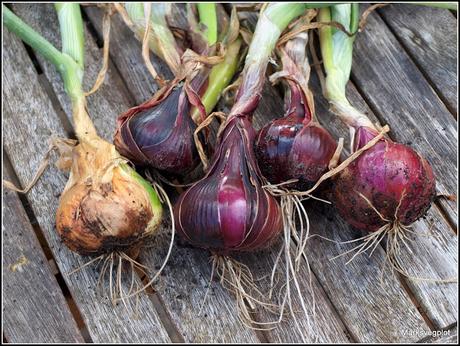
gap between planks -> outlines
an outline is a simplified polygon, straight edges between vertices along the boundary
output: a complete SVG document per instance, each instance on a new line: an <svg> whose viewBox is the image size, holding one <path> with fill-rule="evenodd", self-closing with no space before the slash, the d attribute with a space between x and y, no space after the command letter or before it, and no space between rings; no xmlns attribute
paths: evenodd
<svg viewBox="0 0 460 346"><path fill-rule="evenodd" d="M117 80L121 81L117 86L119 90L125 94L128 98L130 107L133 107L137 105L133 92L129 88L124 76L120 71L116 63L113 61L112 56L110 49L111 47L109 46L108 70L112 70L114 75L118 76ZM81 6L82 18L83 16L85 26L99 49L102 51L103 47L103 38L98 32L87 13L87 9L83 6ZM113 25L113 20L111 20L111 25ZM113 15L118 15L117 13ZM113 33L110 34L113 36Z"/></svg>
<svg viewBox="0 0 460 346"><path fill-rule="evenodd" d="M29 202L25 194L17 193L22 206L26 212L27 217L39 242L40 248L48 261L51 271L55 277L62 294L77 325L85 342L89 344L93 342L87 330L86 324L85 324L77 305L74 300L67 285L66 284L57 265L53 254L44 236L33 211L29 206ZM9 157L7 153L3 151L3 156L4 170L7 171L12 183L21 188L22 187L12 165Z"/></svg>
<svg viewBox="0 0 460 346"><path fill-rule="evenodd" d="M52 104L54 109L59 117L65 132L68 137L72 139L76 138L72 125L69 120L66 116L64 111L59 102L54 92L50 83L46 77L42 68L41 67L36 55L32 48L28 44L21 40L21 42L25 48L27 54L31 60L34 68L37 74L38 80L42 88L45 92L50 100Z"/></svg>
<svg viewBox="0 0 460 346"><path fill-rule="evenodd" d="M174 323L161 297L161 295L156 292L152 286L148 286L145 291L145 293L151 301L159 316L160 320L168 334L170 338L172 343L185 343L185 340ZM150 280L149 276L144 274L138 269L136 269L136 272L139 277L145 286ZM144 263L138 261L142 264Z"/></svg>

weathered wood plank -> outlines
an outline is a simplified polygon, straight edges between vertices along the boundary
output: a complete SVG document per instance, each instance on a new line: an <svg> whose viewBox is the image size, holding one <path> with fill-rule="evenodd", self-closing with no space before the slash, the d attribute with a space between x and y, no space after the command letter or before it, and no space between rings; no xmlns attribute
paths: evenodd
<svg viewBox="0 0 460 346"><path fill-rule="evenodd" d="M4 306L3 311L3 325L5 335L10 342L18 343L29 342L37 343L42 342L84 342L83 338L72 315L60 288L50 268L25 211L16 193L7 189L3 189L3 218L2 223L3 247L2 276L4 284L3 289ZM4 178L10 180L11 176L4 166Z"/></svg>
<svg viewBox="0 0 460 346"><path fill-rule="evenodd" d="M66 274L89 261L89 257L81 257L68 250L60 241L55 230L55 216L59 195L65 185L66 177L54 167L50 167L28 195L32 208L43 231L71 293L80 310L93 342L154 342L166 342L170 340L148 298L144 295L140 297L138 311L142 318L138 320L133 319L132 314L121 305L114 307L108 302L101 299L96 293L96 286L98 275L91 267L87 267L72 275ZM22 43L5 29L3 36L4 101L4 144L18 178L23 185L31 180L40 163L42 154L46 151L50 136L66 136L51 103L40 86L35 71Z"/></svg>
<svg viewBox="0 0 460 346"><path fill-rule="evenodd" d="M253 339L252 331L246 328L241 330L236 313L236 304L234 300L228 298L228 292L224 290L219 282L210 283L211 273L211 265L209 261L209 254L200 249L195 249L178 245L171 256L170 264L165 269L165 275L157 286L166 298L164 302L182 333L185 340L192 342L203 342L211 340L218 342L223 342L236 339L247 340ZM328 300L315 282L315 291L317 302L322 305L318 310L318 318L320 329L320 342L347 342L347 338L344 332L344 328L337 316L332 312ZM241 260L254 270L255 277L265 276L270 273L278 247L252 255L245 255L237 259ZM294 327L292 319L288 319L276 329L267 336L271 342L299 342L301 339ZM166 244L162 244L161 239L153 246L154 250L144 253L143 257L153 258L158 263L166 251ZM305 318L299 313L298 318L302 327L306 327ZM300 278L307 273L303 267L299 277L305 289L305 282ZM208 290L208 295L201 314L198 314ZM300 308L299 301L295 298L294 308L298 311ZM268 291L268 286L262 286L262 291ZM263 316L273 320L274 316ZM154 249L164 249L158 252ZM212 332L219 333L213 336ZM188 326L187 330L182 325ZM226 327L222 328L224 322Z"/></svg>
<svg viewBox="0 0 460 346"><path fill-rule="evenodd" d="M259 342L254 331L244 327L238 319L235 303L233 299L226 290L222 288L220 284L212 284L205 302L205 296L210 283L211 273L211 266L208 253L200 249L193 249L179 245L175 245L168 264L156 288L163 296L163 302L167 309L179 332L186 342L198 343L207 342L225 343L230 342ZM152 248L141 254L142 263L159 263L166 254L168 239L157 237Z"/></svg>
<svg viewBox="0 0 460 346"><path fill-rule="evenodd" d="M457 20L448 10L423 6L416 6L405 4L394 4L381 9L380 13L389 27L409 53L428 79L438 94L455 116L457 115L457 88L458 79L457 70Z"/></svg>
<svg viewBox="0 0 460 346"><path fill-rule="evenodd" d="M317 279L314 273L311 273L313 296L311 293L308 269L305 263L299 267L299 270L296 275L302 294L305 303L310 314L310 325L302 309L300 298L292 280L292 273L290 283L291 287L290 294L295 317L299 326L297 327L293 316L286 315L282 322L275 328L265 332L268 341L275 343L292 343L305 342L312 343L316 342L321 343L348 343L352 340L348 332ZM240 254L237 259L249 266L253 271L254 278L259 278L266 277L273 267L281 245L281 240L269 249L264 249L252 254ZM277 275L280 281L274 294L277 294L280 287L285 284L285 273L286 267L285 258L283 253L279 263ZM264 310L259 313L258 319L264 322L273 321L278 317ZM263 292L269 292L269 280L261 280L257 282ZM313 298L315 305L315 309L314 316L312 315ZM286 307L286 311L290 314L290 310ZM300 327L302 334L298 331Z"/></svg>
<svg viewBox="0 0 460 346"><path fill-rule="evenodd" d="M437 185L439 190L446 193L457 190L456 168L457 162L456 147L457 139L456 122L420 72L379 17L371 14L366 29L357 39L355 45L354 64L352 70L353 78L369 104L392 129L391 135L399 142L408 143L430 161L437 176ZM422 272L439 274L427 276L438 278L448 274L456 276L457 253L455 249L457 241L453 233L440 218L435 217L435 225L442 237L448 242L446 246L438 239L418 237L417 248L427 250L413 255L407 263L420 263ZM441 285L437 284L417 283L411 281L410 285L428 314L437 327L441 328L456 322L456 284ZM453 202L442 201L443 205L453 218L456 218L457 210ZM415 224L415 230L423 233L429 229L429 222L422 221ZM432 263L427 256L438 259Z"/></svg>
<svg viewBox="0 0 460 346"><path fill-rule="evenodd" d="M98 91L87 98L89 113L100 135L107 140L112 141L115 130L116 120L117 115L124 111L131 102L129 96L123 91L124 85L115 70L110 64L105 81ZM13 7L14 11L36 29L49 41L57 47L61 47L61 42L59 30L59 25L55 11L52 5L24 4L15 4ZM89 91L92 87L102 65L102 51L97 46L89 31L85 27L85 74L83 82L83 89ZM38 54L36 54L39 64L50 83L65 113L72 123L72 113L70 100L65 92L61 78L54 67ZM42 18L47 18L46 22Z"/></svg>
<svg viewBox="0 0 460 346"><path fill-rule="evenodd" d="M207 255L198 250L188 250L195 254L191 257L186 253L177 258L183 258L187 256L190 266L200 268L201 274L197 271L196 277L200 279L202 290L193 290L193 295L181 301L182 309L177 307L177 302L172 303L172 299L165 299L165 303L168 307L177 325L184 329L182 333L185 338L190 337L190 335L181 324L190 323L190 329L194 335L201 335L201 339L190 339L195 342L209 340L214 340L216 334L212 322L205 325L201 324L197 326L193 319L196 313L192 307L199 305L203 299L208 283L211 269L206 260ZM133 53L132 57L138 57L138 65L144 65L140 53L140 43L134 39L120 19L114 18L113 43L114 51L119 51L124 47L128 47L128 51ZM275 90L267 85L264 91L264 98L274 100L272 103L262 103L257 111L265 116L255 118L255 124L260 127L268 118L272 118L282 112L282 104ZM123 76L124 80L132 79L131 85L141 89L135 93L135 98L140 102L150 95L145 95L146 85L140 85L136 76L132 76L133 72L132 63L128 63L125 57L115 54L112 58ZM340 341L347 340L340 326L340 322L330 309L325 308L320 315L330 324L323 326L325 342L335 340ZM184 273L176 268L172 258L171 265L174 271L174 275L166 275L164 289L171 292L166 296L172 298L176 295L183 297L185 292L189 291L187 286L176 287L175 281ZM213 318L209 318L220 311L226 310L231 315L235 314L235 304L230 300L230 306L215 307L210 306L208 311L203 310L203 315L208 317L211 321L219 321L218 325L222 323L222 316L217 315ZM87 12L97 30L101 31L101 15L98 9L87 8ZM292 324L284 328L284 334L278 335L279 339L284 337L294 342L299 340L298 335L289 332L292 328ZM215 287L215 293L219 298L212 304L218 304L226 294L221 292L221 287ZM220 338L238 334L224 327L224 333L220 335L218 341L226 340ZM264 269L266 273L270 272L271 267L266 263ZM154 61L155 66L161 66L157 57ZM318 296L325 300L324 296L317 292ZM186 277L190 277L190 273L186 272ZM235 320L236 316L231 316L231 320ZM129 33L131 37L128 42L127 38ZM183 249L176 250L184 253ZM156 256L152 253L149 257ZM182 314L177 314L178 309ZM171 277L174 281L168 281ZM205 326L208 330L202 330ZM200 329L200 333L195 332ZM161 257L155 260L159 261Z"/></svg>
<svg viewBox="0 0 460 346"><path fill-rule="evenodd" d="M117 67L121 74L124 81L136 104L143 102L151 97L158 88L152 77L143 63L141 44L135 37L133 33L128 29L119 15L114 15L112 18L110 49L111 59ZM102 12L99 8L87 7L85 11L98 33L102 36ZM159 59L152 52L150 58L156 70L165 78L171 79L173 76L166 64L158 64Z"/></svg>
<svg viewBox="0 0 460 346"><path fill-rule="evenodd" d="M437 188L441 193L452 194L457 190L457 152L456 145L458 138L455 120L424 77L379 16L372 14L368 17L368 23L366 29L356 40L354 52L354 64L352 70L353 79L374 111L378 112L379 116L391 125L393 138L400 142L407 143L420 152L431 164L437 177ZM451 221L457 226L458 211L455 203L444 200L438 201L451 217Z"/></svg>

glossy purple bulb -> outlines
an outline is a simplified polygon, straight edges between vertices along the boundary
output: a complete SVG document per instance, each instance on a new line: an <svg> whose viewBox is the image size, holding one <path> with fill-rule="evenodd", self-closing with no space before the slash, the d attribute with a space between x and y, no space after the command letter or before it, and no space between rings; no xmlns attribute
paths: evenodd
<svg viewBox="0 0 460 346"><path fill-rule="evenodd" d="M246 118L238 118L234 117L226 126L220 137L220 142L213 158L213 163L205 177L196 183L181 195L174 209L174 216L179 234L192 245L221 253L226 253L230 251L249 251L268 246L279 234L282 227L281 211L276 199L263 189L260 176L252 150L253 141L255 134L251 124Z"/></svg>
<svg viewBox="0 0 460 346"><path fill-rule="evenodd" d="M256 139L255 152L262 173L271 183L276 184L293 179L299 180L292 186L300 190L309 188L314 185L321 175L325 173L337 147L336 141L332 137L320 124L313 120L311 114L301 90L294 83L289 83L290 91L290 97L287 102L287 111L285 117L273 120L263 127L259 132Z"/></svg>
<svg viewBox="0 0 460 346"><path fill-rule="evenodd" d="M193 137L196 126L190 116L191 105L182 86L177 86L165 90L159 95L139 106L133 107L119 117L117 131L115 135L114 144L119 152L137 164L150 166L158 170L178 175L185 174L196 166L199 161Z"/></svg>

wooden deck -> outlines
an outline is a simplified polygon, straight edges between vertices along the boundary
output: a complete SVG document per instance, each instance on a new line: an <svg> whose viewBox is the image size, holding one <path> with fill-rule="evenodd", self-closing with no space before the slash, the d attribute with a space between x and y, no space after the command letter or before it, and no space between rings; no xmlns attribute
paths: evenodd
<svg viewBox="0 0 460 346"><path fill-rule="evenodd" d="M176 245L156 291L139 297L139 318L133 318L122 305L116 307L96 296L97 271L89 267L71 275L66 274L89 260L69 251L60 241L55 230L54 218L59 198L67 177L52 165L26 197L4 189L3 196L3 340L7 342L255 342L301 342L292 321L287 319L274 331L260 332L243 327L235 315L234 298L217 283L213 283L207 302L199 316L198 311L208 286L211 269L206 252ZM357 39L349 93L350 100L375 121L392 126L390 136L397 141L410 144L430 161L437 176L439 193L454 194L457 190L457 15L447 10L405 5L391 5L370 15L366 29ZM457 284L440 284L416 281L399 276L388 276L382 284L378 277L386 252L380 246L371 257L363 255L347 265L345 256L330 262L331 257L351 247L314 239L308 247L318 309L317 316L320 342L455 342L457 338ZM46 150L50 136L73 137L70 105L57 72L39 56L27 50L22 42L4 29L2 53L3 71L3 176L23 185L30 181ZM129 107L142 102L152 95L156 88L142 61L140 45L116 16L112 25L110 69L103 87L88 99L88 107L99 133L111 142L117 115ZM416 237L411 245L413 252L404 255L407 270L415 275L436 278L457 276L457 203L439 198L424 218L416 224L415 231L426 232L432 223L440 237ZM57 19L51 4L15 4L12 10L59 48L60 42ZM101 10L85 7L84 11L87 51L86 90L93 84L101 64ZM329 207L308 204L313 233L344 241L359 237L360 233L350 228ZM255 115L255 124L258 128L270 118L282 114L282 100L277 90L267 84L264 98ZM347 135L346 129L328 111L314 76L312 82L320 121L337 137ZM146 249L140 258L141 262L151 268L159 266L166 250ZM266 251L258 257L257 273L268 273L276 254ZM155 239L160 248L165 249L169 238L166 234ZM430 331L445 331L444 335L431 338ZM168 70L155 59L159 71Z"/></svg>

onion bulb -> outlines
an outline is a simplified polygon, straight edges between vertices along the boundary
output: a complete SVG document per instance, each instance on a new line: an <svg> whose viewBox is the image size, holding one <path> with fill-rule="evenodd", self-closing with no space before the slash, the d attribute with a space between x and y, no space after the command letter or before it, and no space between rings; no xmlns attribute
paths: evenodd
<svg viewBox="0 0 460 346"><path fill-rule="evenodd" d="M98 255L115 251L123 251L128 250L147 237L153 235L158 228L162 218L162 207L154 189L127 164L125 160L117 152L112 144L102 140L97 140L90 143L83 141L73 149L71 173L60 199L56 217L56 227L64 243L72 250L83 255Z"/></svg>
<svg viewBox="0 0 460 346"><path fill-rule="evenodd" d="M181 195L174 209L174 215L179 234L192 245L211 250L216 253L227 254L232 251L248 251L262 248L267 246L280 234L281 226L281 213L277 201L267 191L262 188L262 180L255 159L252 148L255 133L250 122L244 118L233 118L227 124L221 135L221 141L214 156L214 160L209 170L203 179L196 183Z"/></svg>
<svg viewBox="0 0 460 346"><path fill-rule="evenodd" d="M371 232L376 231L386 224L398 222L404 225L410 225L424 215L429 208L436 194L435 179L432 169L429 163L415 151L406 145L394 142L387 138L382 138L379 142L363 153L340 173L333 183L334 201L336 206L342 217L349 223L356 228ZM374 129L362 126L355 133L355 150L362 147L379 133Z"/></svg>
<svg viewBox="0 0 460 346"><path fill-rule="evenodd" d="M61 151L60 168L70 169L69 179L60 197L56 215L56 228L64 244L71 250L83 255L98 255L87 264L91 263L98 259L105 259L101 275L103 278L108 267L112 278L112 266L118 266L115 282L115 293L110 281L110 293L113 302L135 295L147 287L132 293L135 283L135 275L131 275L131 288L127 296L121 286L123 272L122 270L123 260L130 262L132 270L140 265L134 260L143 241L158 230L162 217L162 207L156 190L130 167L127 159L122 157L116 150L114 145L100 138L86 110L86 95L82 89L82 80L84 72L84 45L83 24L79 5L74 3L56 3L56 8L61 30L63 52L59 51L8 9L2 6L6 26L53 64L61 74L66 91L71 100L74 127L78 145L69 147L58 147ZM63 145L71 141L61 141ZM155 277L162 271L164 264ZM77 269L83 268L86 264Z"/></svg>
<svg viewBox="0 0 460 346"><path fill-rule="evenodd" d="M322 127L316 119L313 96L308 87L310 69L306 49L308 41L308 32L300 32L276 50L282 61L282 70L272 75L271 80L275 81L279 78L285 82L286 90L284 102L285 110L285 116L271 121L264 126L259 132L256 141L255 150L262 173L273 184L279 184L296 178L297 182L287 187L299 190L309 190L327 170L337 148L337 144L327 130ZM296 30L300 23L292 29Z"/></svg>
<svg viewBox="0 0 460 346"><path fill-rule="evenodd" d="M164 172L175 174L185 174L196 166L199 161L198 155L195 145L193 135L196 126L190 115L191 107L183 86L171 84L170 86L159 91L154 98L128 110L119 117L117 129L114 138L114 143L118 151L136 164L147 165Z"/></svg>

